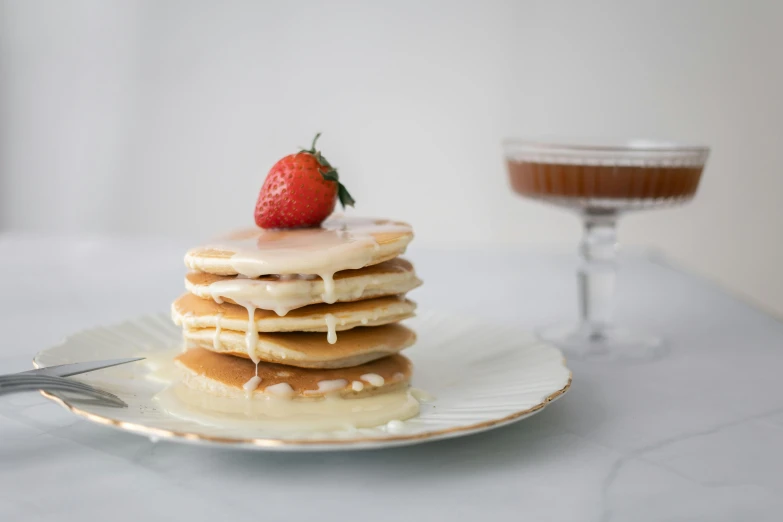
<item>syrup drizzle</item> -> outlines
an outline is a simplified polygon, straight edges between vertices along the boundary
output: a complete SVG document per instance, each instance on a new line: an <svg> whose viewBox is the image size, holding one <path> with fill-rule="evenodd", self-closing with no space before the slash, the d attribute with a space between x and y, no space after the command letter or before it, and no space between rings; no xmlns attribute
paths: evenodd
<svg viewBox="0 0 783 522"><path fill-rule="evenodd" d="M221 322L223 315L222 313L217 313L215 320L215 330L213 340L213 346L214 350L218 352L221 350L222 344L220 338L222 330L221 326Z"/></svg>
<svg viewBox="0 0 783 522"><path fill-rule="evenodd" d="M337 318L332 314L328 312L325 316L325 322L327 329L327 340L329 344L335 344L337 341L337 332L336 334Z"/></svg>

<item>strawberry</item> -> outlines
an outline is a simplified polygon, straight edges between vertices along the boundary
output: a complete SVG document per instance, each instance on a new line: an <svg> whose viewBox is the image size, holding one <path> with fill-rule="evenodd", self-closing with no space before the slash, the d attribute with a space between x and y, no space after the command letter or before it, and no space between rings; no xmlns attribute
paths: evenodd
<svg viewBox="0 0 783 522"><path fill-rule="evenodd" d="M254 215L256 224L263 228L294 228L319 226L333 211L338 197L343 207L353 206L355 202L346 189L339 181L338 173L314 146L321 133L317 133L313 141L310 149L302 149L297 153L286 156L278 161L269 171L258 196Z"/></svg>

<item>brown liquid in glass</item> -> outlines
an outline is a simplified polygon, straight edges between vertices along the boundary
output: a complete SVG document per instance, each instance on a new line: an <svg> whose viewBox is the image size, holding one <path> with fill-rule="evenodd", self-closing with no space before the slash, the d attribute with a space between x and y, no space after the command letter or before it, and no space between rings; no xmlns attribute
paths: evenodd
<svg viewBox="0 0 783 522"><path fill-rule="evenodd" d="M693 197L699 184L703 166L678 166L674 167L640 166L584 165L509 161L508 166L511 184L515 192L526 197L543 198L648 199L689 199Z"/></svg>

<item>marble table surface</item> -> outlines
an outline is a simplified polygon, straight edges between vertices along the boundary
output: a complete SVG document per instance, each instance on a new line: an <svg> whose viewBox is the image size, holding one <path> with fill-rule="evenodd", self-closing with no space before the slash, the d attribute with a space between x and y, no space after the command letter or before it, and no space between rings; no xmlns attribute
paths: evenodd
<svg viewBox="0 0 783 522"><path fill-rule="evenodd" d="M507 427L467 437L409 447L351 453L254 453L152 441L82 421L35 393L0 398L0 521L153 520L247 520L391 520L680 521L780 520L783 514L783 395L779 389L783 352L783 323L695 275L685 273L652 256L632 256L622 261L617 313L619 321L665 335L672 352L662 360L636 365L570 362L575 377L569 394L537 415ZM0 346L0 373L29 369L32 355L77 330L166 309L182 287L184 242L159 239L47 238L0 234L0 326L6 336ZM421 308L446 310L510 321L528 329L575 313L575 259L570 255L530 251L440 250L414 247L409 252L426 284L414 294Z"/></svg>

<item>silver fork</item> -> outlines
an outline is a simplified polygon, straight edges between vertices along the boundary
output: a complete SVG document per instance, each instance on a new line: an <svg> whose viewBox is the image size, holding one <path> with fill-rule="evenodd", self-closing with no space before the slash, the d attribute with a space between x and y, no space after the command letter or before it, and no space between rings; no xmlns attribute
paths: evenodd
<svg viewBox="0 0 783 522"><path fill-rule="evenodd" d="M70 392L96 399L116 407L127 407L125 403L115 395L108 392L83 383L65 378L47 376L5 375L0 377L0 395L30 391L42 390L49 392Z"/></svg>
<svg viewBox="0 0 783 522"><path fill-rule="evenodd" d="M99 404L116 407L127 407L127 404L114 394L79 381L72 380L65 377L140 360L144 358L127 359L78 363L55 366L14 374L0 375L0 395L22 392L41 390L49 392L69 392L95 399Z"/></svg>

